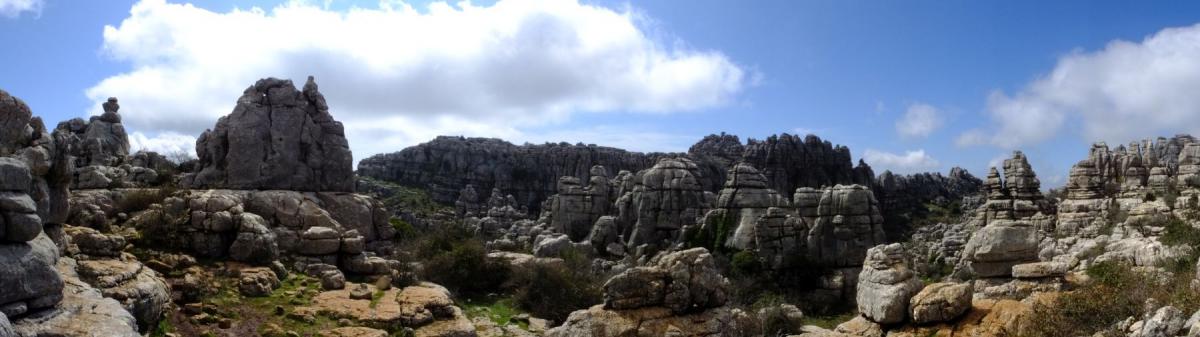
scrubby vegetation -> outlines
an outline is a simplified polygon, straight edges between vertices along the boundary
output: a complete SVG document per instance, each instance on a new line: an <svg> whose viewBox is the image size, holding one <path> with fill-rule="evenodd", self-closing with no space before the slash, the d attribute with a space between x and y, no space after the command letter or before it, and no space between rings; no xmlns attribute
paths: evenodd
<svg viewBox="0 0 1200 337"><path fill-rule="evenodd" d="M160 203L167 198L173 195L176 191L175 187L166 186L161 188L154 188L132 189L126 190L116 201L115 209L119 212L132 213L148 209L151 205Z"/></svg>
<svg viewBox="0 0 1200 337"><path fill-rule="evenodd" d="M497 290L509 278L510 270L505 262L488 257L483 241L473 236L469 230L462 226L452 225L434 229L426 236L411 240L415 246L416 256L423 262L422 279L443 285L455 292L467 295L483 295Z"/></svg>
<svg viewBox="0 0 1200 337"><path fill-rule="evenodd" d="M569 249L563 256L564 262L560 264L534 264L526 268L517 268L507 288L513 289L513 298L520 308L532 313L536 316L561 322L573 311L587 308L603 301L603 279L591 271L591 260L583 253Z"/></svg>
<svg viewBox="0 0 1200 337"><path fill-rule="evenodd" d="M1104 336L1124 336L1111 330L1115 324L1131 316L1137 318L1144 314L1145 304L1150 298L1162 305L1171 305L1185 312L1193 312L1200 308L1200 295L1192 291L1189 286L1192 279L1192 273L1160 274L1132 267L1127 264L1111 261L1093 264L1086 270L1091 282L1071 291L1065 292L1050 300L1036 303L1031 314L1028 335L1034 337L1093 335L1099 332Z"/></svg>

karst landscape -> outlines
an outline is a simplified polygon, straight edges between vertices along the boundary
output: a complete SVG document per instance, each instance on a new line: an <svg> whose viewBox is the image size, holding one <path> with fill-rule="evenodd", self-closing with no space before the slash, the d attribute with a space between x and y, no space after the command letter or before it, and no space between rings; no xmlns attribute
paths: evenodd
<svg viewBox="0 0 1200 337"><path fill-rule="evenodd" d="M816 132L775 127L765 138L741 137L714 123L684 151L639 151L563 137L559 142L519 142L464 130L380 152L355 152L368 144L350 113L369 93L349 98L323 80L325 72L314 66L313 76L287 78L269 71L242 74L241 93L219 98L220 117L207 118L181 151L155 151L133 125L145 125L146 92L126 91L129 97L92 97L90 112L55 121L19 92L0 86L0 337L150 336L503 337L775 337L1143 337L1200 336L1200 139L1187 134L1200 118L1199 110L1150 133L1113 143L1106 135L1070 147L1061 178L1031 163L1059 160L1057 152L1000 145L1002 155L989 163L956 161L927 170L907 170ZM1172 56L1200 61L1200 27L1164 32L1188 48ZM0 20L31 20L16 7L0 0ZM133 17L155 12L143 6L176 6L159 1L135 4ZM537 9L548 4L582 6L574 1L519 2ZM49 79L8 77L0 85ZM1170 76L1198 76L1185 65ZM1200 94L1200 80L1183 84L1185 89ZM866 131L853 137L886 139ZM37 9L50 16L53 2ZM1145 130L1129 123L1112 128Z"/></svg>

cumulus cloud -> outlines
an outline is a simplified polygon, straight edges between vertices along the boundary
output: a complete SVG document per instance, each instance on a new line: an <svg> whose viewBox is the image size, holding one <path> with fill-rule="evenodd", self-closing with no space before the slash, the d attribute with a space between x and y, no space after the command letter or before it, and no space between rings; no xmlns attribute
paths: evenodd
<svg viewBox="0 0 1200 337"><path fill-rule="evenodd" d="M152 137L140 132L133 132L129 136L131 150L135 152L143 150L157 152L161 154L174 154L178 153L193 154L196 140L196 137L189 135L185 135L172 132L168 132L157 134Z"/></svg>
<svg viewBox="0 0 1200 337"><path fill-rule="evenodd" d="M912 173L923 172L939 168L940 162L928 154L922 149L906 151L904 154L899 154L871 149L866 149L863 154L863 160L877 170L889 170L895 173Z"/></svg>
<svg viewBox="0 0 1200 337"><path fill-rule="evenodd" d="M383 2L376 8L354 8L339 12L295 1L272 8L214 12L186 4L169 4L161 0L143 0L133 6L128 17L117 26L105 26L103 49L108 56L131 65L130 71L106 78L85 92L97 105L109 96L120 97L127 126L145 134L197 135L231 110L242 90L260 78L274 76L302 81L307 75L314 75L336 118L344 122L356 157L397 150L442 134L520 138L523 129L562 123L578 112L631 111L649 113L667 113L696 110L727 104L754 78L720 52L695 49L680 41L660 41L644 31L644 19L637 13L581 4L573 0L502 0L490 6L436 3L421 11L403 3Z"/></svg>
<svg viewBox="0 0 1200 337"><path fill-rule="evenodd" d="M943 121L938 109L930 105L922 103L914 103L909 106L903 116L895 122L895 128L898 134L903 138L921 138L926 137L943 125Z"/></svg>
<svg viewBox="0 0 1200 337"><path fill-rule="evenodd" d="M32 12L36 14L41 12L44 4L43 0L0 0L0 17L13 18L20 16L24 12Z"/></svg>
<svg viewBox="0 0 1200 337"><path fill-rule="evenodd" d="M987 99L987 112L997 126L986 135L978 133L961 136L960 143L984 143L1010 148L1043 142L1065 131L1081 134L1087 141L1102 140L1120 142L1166 133L1200 131L1200 68L1200 24L1192 26L1164 29L1138 42L1114 40L1100 50L1090 52L1074 51L1060 58L1053 70L1032 81L1013 94L995 90Z"/></svg>

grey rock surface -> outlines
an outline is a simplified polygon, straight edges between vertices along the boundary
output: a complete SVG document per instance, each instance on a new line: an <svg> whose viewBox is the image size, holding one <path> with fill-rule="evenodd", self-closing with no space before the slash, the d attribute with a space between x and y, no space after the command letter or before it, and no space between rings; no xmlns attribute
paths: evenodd
<svg viewBox="0 0 1200 337"><path fill-rule="evenodd" d="M923 284L909 268L904 256L904 251L900 244L874 246L867 252L862 271L859 276L857 288L857 304L859 312L869 320L882 324L893 324L902 322L907 318L910 299L922 289Z"/></svg>
<svg viewBox="0 0 1200 337"><path fill-rule="evenodd" d="M260 80L245 90L231 114L220 118L215 127L202 133L197 141L199 174L184 177L183 184L192 188L223 188L247 190L268 189L303 191L327 191L354 192L354 175L352 167L352 157L344 132L343 125L331 116L324 97L318 90L313 78L309 77L302 90L297 90L291 81L271 78Z"/></svg>

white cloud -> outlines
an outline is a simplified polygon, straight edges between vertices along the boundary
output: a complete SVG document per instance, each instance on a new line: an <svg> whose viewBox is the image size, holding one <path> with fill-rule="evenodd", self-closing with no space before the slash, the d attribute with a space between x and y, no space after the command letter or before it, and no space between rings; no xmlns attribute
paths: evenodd
<svg viewBox="0 0 1200 337"><path fill-rule="evenodd" d="M197 139L193 136L180 134L172 132L166 132L150 137L141 132L132 132L129 137L131 152L135 152L141 150L153 151L162 154L185 153L195 157L194 145Z"/></svg>
<svg viewBox="0 0 1200 337"><path fill-rule="evenodd" d="M379 8L355 8L340 13L295 1L267 10L257 8L219 13L184 4L168 4L161 0L144 0L134 5L129 16L118 26L104 27L104 51L114 59L131 63L132 70L105 79L85 92L97 105L110 96L120 97L125 123L135 132L197 135L231 110L242 90L260 78L272 76L300 81L314 74L335 118L344 121L352 148L359 159L375 153L395 151L442 134L499 137L518 137L524 129L562 123L578 112L627 111L668 114L730 104L752 77L720 52L696 50L679 41L658 41L642 30L640 14L581 4L572 0L503 0L491 6L432 4L425 12L402 3L382 2Z"/></svg>
<svg viewBox="0 0 1200 337"><path fill-rule="evenodd" d="M914 103L909 106L902 118L895 122L895 127L898 134L903 138L922 138L928 136L943 125L943 121L938 109L930 105L922 103Z"/></svg>
<svg viewBox="0 0 1200 337"><path fill-rule="evenodd" d="M0 0L0 17L15 18L19 16L24 12L32 12L39 15L44 5L43 0Z"/></svg>
<svg viewBox="0 0 1200 337"><path fill-rule="evenodd" d="M1010 148L1043 142L1065 132L1081 134L1087 141L1104 140L1120 143L1164 133L1200 131L1200 83L1200 25L1165 29L1138 42L1116 40L1109 43L1101 50L1091 52L1075 51L1060 58L1052 71L1025 85L1023 89L1013 94L995 91L988 98L987 111L997 127L984 137L979 134L961 137Z"/></svg>
<svg viewBox="0 0 1200 337"><path fill-rule="evenodd" d="M895 173L915 173L933 170L939 168L940 162L928 154L922 149L906 151L904 154L898 154L872 149L866 149L863 154L863 160L873 167L876 171L889 170Z"/></svg>

